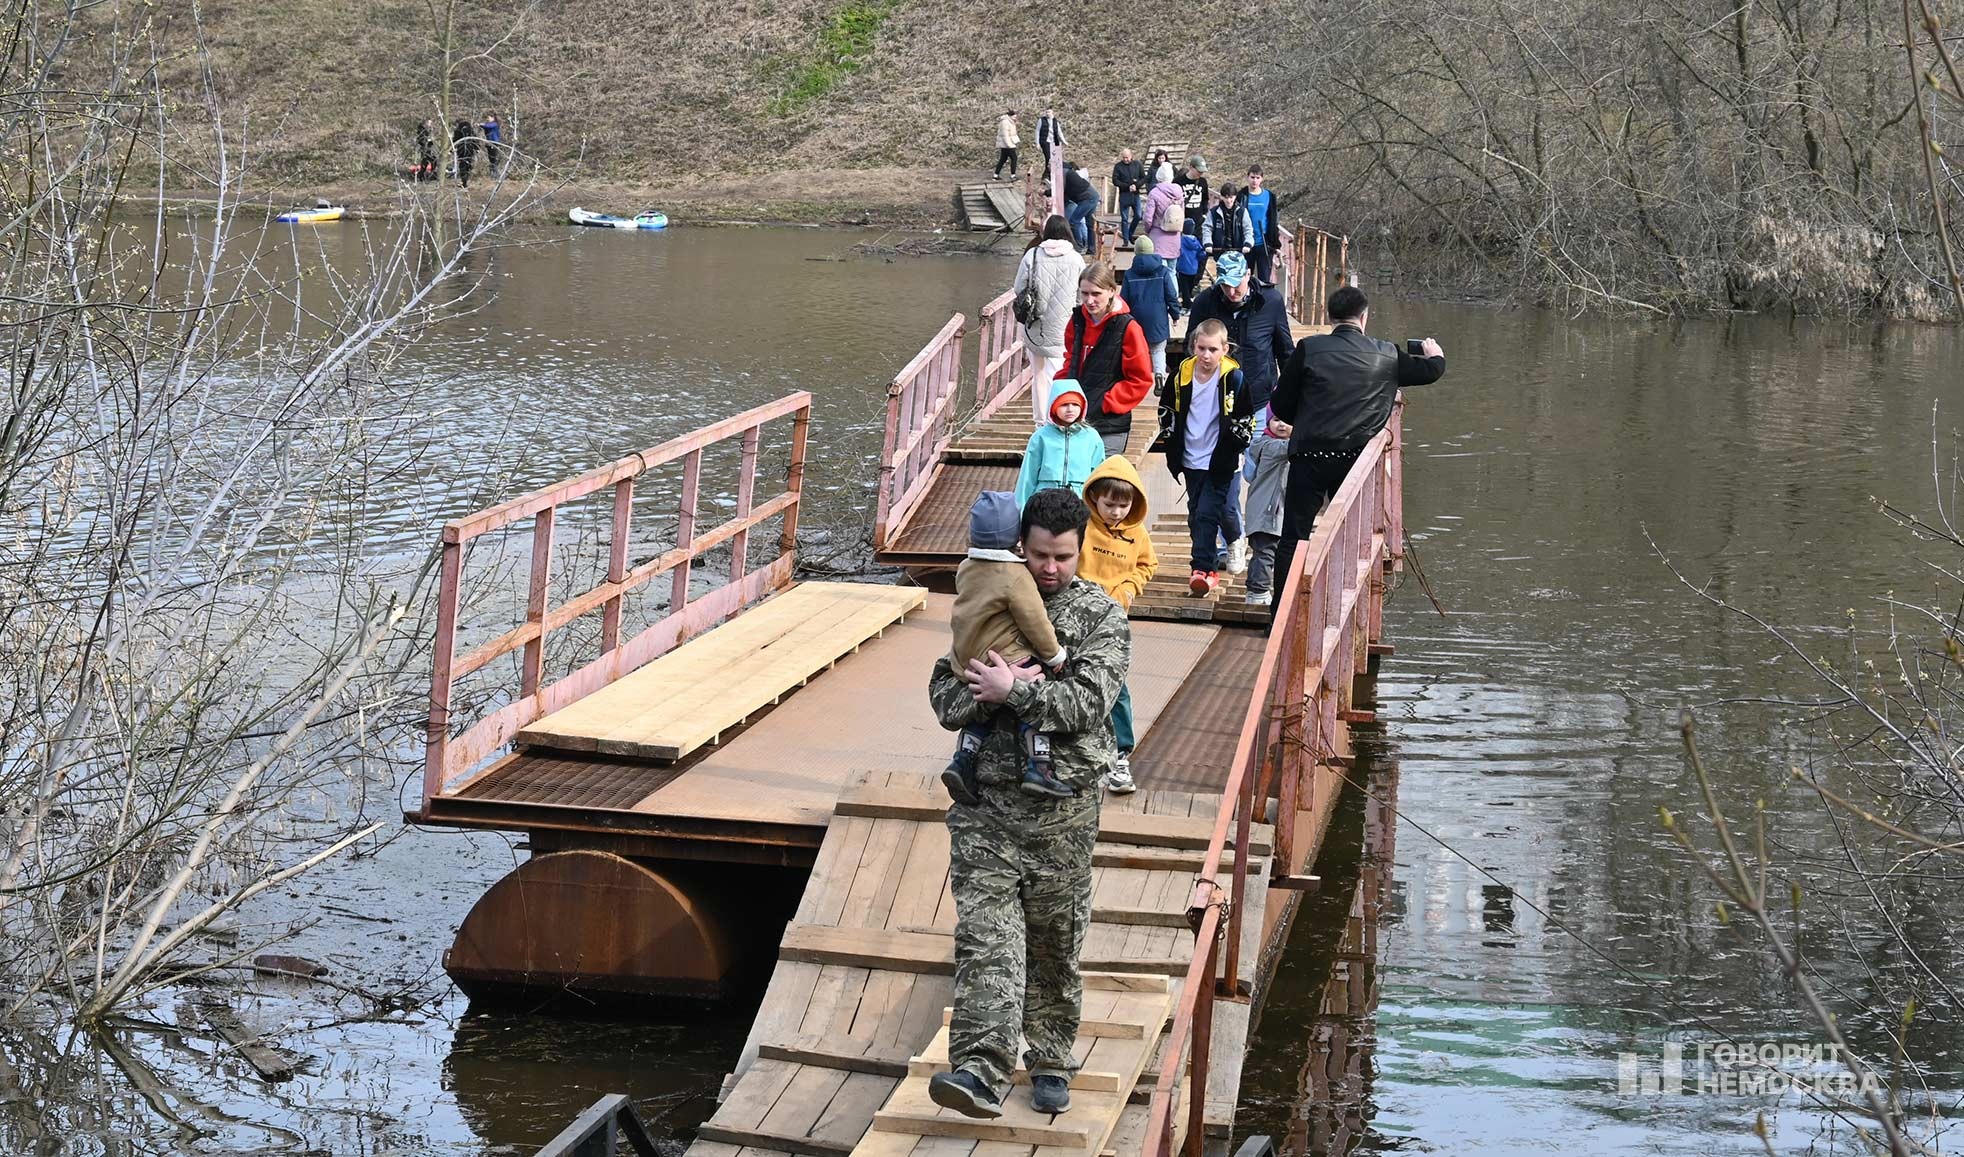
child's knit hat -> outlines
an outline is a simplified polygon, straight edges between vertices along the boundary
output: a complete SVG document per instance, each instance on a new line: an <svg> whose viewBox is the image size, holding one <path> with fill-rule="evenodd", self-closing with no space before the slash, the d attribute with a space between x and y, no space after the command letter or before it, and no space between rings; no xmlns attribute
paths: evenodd
<svg viewBox="0 0 1964 1157"><path fill-rule="evenodd" d="M971 507L969 538L971 548L987 550L1009 550L1014 548L1020 536L1021 511L1012 492L984 491L979 494Z"/></svg>
<svg viewBox="0 0 1964 1157"><path fill-rule="evenodd" d="M1051 398L1048 413L1053 422L1057 420L1057 407L1065 401L1075 401L1082 409L1087 407L1086 396L1079 382L1075 379L1057 378L1051 384ZM1081 412L1080 421L1084 417Z"/></svg>

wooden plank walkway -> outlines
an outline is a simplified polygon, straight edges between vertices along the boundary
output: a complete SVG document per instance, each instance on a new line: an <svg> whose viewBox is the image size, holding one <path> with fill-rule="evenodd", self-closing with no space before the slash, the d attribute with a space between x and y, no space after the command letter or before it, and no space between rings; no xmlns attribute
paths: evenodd
<svg viewBox="0 0 1964 1157"><path fill-rule="evenodd" d="M925 590L842 582L805 582L686 643L636 671L519 731L515 741L519 746L673 761L715 740L718 735L798 687L924 604Z"/></svg>
<svg viewBox="0 0 1964 1157"><path fill-rule="evenodd" d="M949 886L945 794L928 774L894 771L869 773L842 792L761 1007L722 1103L690 1150L690 1157L894 1157L962 1153L980 1157L1066 1157L1138 1142L1141 1078L1156 1079L1162 1032L1195 947L1186 912L1198 863L1221 800L1215 793L1153 790L1105 800L1094 863L1093 916L1082 957L1088 988L1077 1053L1083 1064L1071 1111L1054 1118L1031 1111L1022 1093L1013 1094L1000 1121L980 1122L946 1113L925 1099L925 1079L947 1060L945 1024L952 996L954 904ZM1246 1008L1223 1001L1217 1022L1216 1053L1238 1055L1246 1042ZM1250 865L1265 870L1273 832L1256 827ZM1231 1120L1233 1098L1229 1089L1220 1128ZM1259 942L1261 920L1252 919L1245 933Z"/></svg>

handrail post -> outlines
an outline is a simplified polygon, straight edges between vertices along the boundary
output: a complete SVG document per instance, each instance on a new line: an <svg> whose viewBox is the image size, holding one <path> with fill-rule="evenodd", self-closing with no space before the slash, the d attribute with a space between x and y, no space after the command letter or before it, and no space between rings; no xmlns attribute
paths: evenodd
<svg viewBox="0 0 1964 1157"><path fill-rule="evenodd" d="M690 452L684 459L683 482L678 508L677 545L682 548L690 547L694 541L697 513L702 452L699 448ZM674 568L669 607L670 613L679 612L687 606L694 559L692 554Z"/></svg>
<svg viewBox="0 0 1964 1157"><path fill-rule="evenodd" d="M761 426L752 426L742 434L736 513L738 518L747 517L753 509L755 473L760 446ZM731 542L730 582L740 581L747 572L748 527L736 533Z"/></svg>
<svg viewBox="0 0 1964 1157"><path fill-rule="evenodd" d="M802 484L805 472L810 410L808 406L794 414L791 454L786 479L786 490L795 497L784 513L779 545L779 556L795 555L798 524L802 503Z"/></svg>
<svg viewBox="0 0 1964 1157"><path fill-rule="evenodd" d="M610 584L619 584L625 579L631 523L634 483L631 477L616 483L607 579ZM624 595L617 590L604 604L601 640L601 653L610 653L618 646Z"/></svg>
<svg viewBox="0 0 1964 1157"><path fill-rule="evenodd" d="M537 626L538 632L525 646L522 660L520 698L529 697L537 692L542 680L545 646L546 626L545 619L548 601L556 506L547 506L535 515L527 611L527 622Z"/></svg>
<svg viewBox="0 0 1964 1157"><path fill-rule="evenodd" d="M455 653L455 639L460 596L460 581L463 547L462 542L446 541L442 546L425 764L423 788L423 810L427 810L429 801L441 792L446 778L452 687L451 671Z"/></svg>

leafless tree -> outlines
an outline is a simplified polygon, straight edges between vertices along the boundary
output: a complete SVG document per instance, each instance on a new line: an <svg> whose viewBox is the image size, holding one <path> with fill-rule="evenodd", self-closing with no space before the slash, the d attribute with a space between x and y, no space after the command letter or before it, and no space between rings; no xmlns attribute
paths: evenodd
<svg viewBox="0 0 1964 1157"><path fill-rule="evenodd" d="M150 985L204 927L248 898L370 837L378 825L343 806L361 754L379 749L374 721L401 694L405 636L426 566L380 567L364 539L373 485L416 460L428 415L391 371L398 356L437 318L474 300L468 262L525 202L524 188L487 201L403 194L394 220L360 230L359 260L338 263L251 200L254 142L247 125L228 121L208 69L192 94L167 91L148 11L12 1L0 31L0 582L0 992L13 1010L38 997L61 1000L87 1026ZM207 204L186 222L165 212L166 177L196 183Z"/></svg>

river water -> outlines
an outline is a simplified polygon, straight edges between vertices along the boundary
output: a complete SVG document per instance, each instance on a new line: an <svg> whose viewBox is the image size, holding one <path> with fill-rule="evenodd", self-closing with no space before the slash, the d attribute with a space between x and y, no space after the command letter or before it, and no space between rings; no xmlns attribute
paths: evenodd
<svg viewBox="0 0 1964 1157"><path fill-rule="evenodd" d="M1382 301L1373 332L1440 337L1452 368L1408 406L1407 523L1444 618L1406 575L1390 606L1377 730L1334 830L1323 885L1298 922L1250 1055L1242 1122L1294 1153L1408 1150L1472 1153L1748 1150L1760 1111L1778 1148L1843 1145L1848 1127L1800 1097L1618 1093L1619 1053L1655 1072L1664 1042L1817 1040L1753 941L1719 925L1712 891L1657 823L1658 806L1697 813L1677 739L1678 708L1752 696L1820 697L1820 688L1763 632L1696 599L1658 558L1821 648L1848 648L1840 630L1879 623L1878 594L1943 605L1958 595L1921 562L1941 556L1877 514L1871 496L1930 511L1932 403L1945 439L1964 403L1964 339L1946 330L1743 319L1678 323L1576 320L1543 312ZM280 949L331 963L344 984L404 991L413 1009L387 1022L332 1023L359 1010L331 991L262 980L243 1013L311 1064L296 1081L268 1089L205 1037L171 1030L191 1015L168 994L116 1037L120 1057L82 1041L0 1040L0 1152L528 1153L601 1093L626 1090L675 1139L704 1118L748 1025L745 1012L670 1024L470 1010L440 972L440 954L472 901L525 854L502 835L409 831L371 856L326 867L244 916L249 928L308 912L320 920ZM895 259L854 250L871 236L800 229L676 231L654 235L541 231L482 259L492 296L401 366L438 416L446 465L405 480L398 509L373 527L378 552L417 546L492 487L509 491L560 478L796 388L815 393L809 522L869 522L885 381L954 310L973 312L1006 283L1012 255ZM1783 866L1809 882L1808 947L1848 998L1901 1007L1865 906L1842 929L1827 898L1834 828L1784 784L1786 765L1819 758L1821 730L1761 706L1707 706L1700 725L1729 812L1766 797ZM1933 877L1904 930L1939 975L1957 973L1948 881ZM1937 1089L1960 1089L1953 1009L1936 993L1909 1042ZM309 251L351 261L348 232L304 233ZM1870 1042L1879 1021L1855 1016L1854 1032Z"/></svg>

